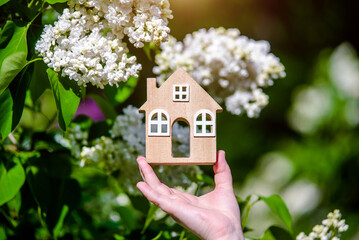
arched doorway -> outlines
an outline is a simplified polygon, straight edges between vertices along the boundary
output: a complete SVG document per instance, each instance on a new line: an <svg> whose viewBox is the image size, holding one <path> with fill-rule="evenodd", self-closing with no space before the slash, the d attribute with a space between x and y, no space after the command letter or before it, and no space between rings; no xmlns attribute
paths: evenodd
<svg viewBox="0 0 359 240"><path fill-rule="evenodd" d="M172 128L172 157L182 158L186 158L190 157L190 129L189 125L186 120L182 119L178 119L173 123Z"/></svg>

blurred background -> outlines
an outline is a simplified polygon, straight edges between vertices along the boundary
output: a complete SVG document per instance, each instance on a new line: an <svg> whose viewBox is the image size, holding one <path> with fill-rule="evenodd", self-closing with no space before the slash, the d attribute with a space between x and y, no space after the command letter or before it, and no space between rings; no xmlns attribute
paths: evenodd
<svg viewBox="0 0 359 240"><path fill-rule="evenodd" d="M275 0L271 1L249 0L170 0L174 18L170 22L171 34L181 41L187 34L202 28L218 27L237 28L245 35L256 40L267 40L271 45L272 53L280 58L286 69L287 78L276 81L273 86L265 90L269 97L269 104L257 119L250 119L245 116L237 116L224 112L218 115L218 149L224 149L233 174L237 193L244 197L252 193L266 195L277 193L283 197L294 219L295 232L304 231L319 223L326 213L336 208L340 209L350 228L342 239L359 239L359 74L359 60L357 55L359 47L358 29L359 25L358 14L359 3L354 1L347 2L324 0L313 1ZM143 68L139 82L134 93L123 105L132 104L138 107L146 100L145 78L153 76L152 70L154 63L149 61L142 51L138 51L138 56ZM258 204L252 210L249 222L259 232L263 232L274 218L264 205ZM210 174L213 170L209 167L204 169Z"/></svg>
<svg viewBox="0 0 359 240"><path fill-rule="evenodd" d="M271 52L278 57L286 68L286 78L277 80L273 86L263 90L269 95L269 105L263 109L259 118L233 115L225 111L217 116L217 147L226 151L226 157L232 171L236 193L243 199L250 194L266 195L279 194L287 204L294 221L294 233L307 232L326 217L327 213L335 209L340 209L350 228L341 239L359 239L359 62L358 12L359 1L309 0L274 0L270 1L248 0L170 0L174 18L168 23L172 34L179 42L188 34L203 28L217 27L238 28L244 36L257 40L267 40L271 45ZM146 101L146 78L155 76L152 70L155 65L146 55L143 49L136 49L129 44L130 52L136 55L143 68L134 93L115 110L120 114L127 105L139 107ZM41 97L46 104L41 105L41 113L36 116L25 108L20 124L24 129L31 128L35 132L42 132L48 127L49 119L55 120L56 114L56 107L51 91L47 90ZM248 225L255 229L254 236L258 236L274 222L280 224L280 220L262 203L258 203L251 209ZM108 204L111 199L128 201L119 197L102 194L103 187L108 185L103 176L94 171L92 181L79 181L81 185L97 187L101 204L92 206L98 212L99 206L110 208ZM90 219L84 212L80 212L71 220L80 226L74 230L91 236L96 236L82 230L85 220L76 222L79 218ZM109 217L113 220L107 227L111 229L119 228L113 224L120 219L119 214ZM77 175L77 179L86 179L88 172L73 172L72 177ZM103 120L103 114L94 111L91 116L95 120ZM204 166L202 170L210 176L213 172L211 166ZM89 193L84 192L85 200L92 200ZM50 142L40 134L33 137ZM124 215L131 210L115 210ZM99 220L100 230L103 230L104 221ZM93 127L102 130L104 124ZM131 225L134 220L129 218L127 224ZM41 116L46 111L48 119ZM88 93L98 90L89 88ZM25 191L30 192L25 185Z"/></svg>

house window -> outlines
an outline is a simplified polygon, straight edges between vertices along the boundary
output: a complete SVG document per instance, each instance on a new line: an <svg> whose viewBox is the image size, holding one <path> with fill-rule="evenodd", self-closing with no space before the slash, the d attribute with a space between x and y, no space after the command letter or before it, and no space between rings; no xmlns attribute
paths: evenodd
<svg viewBox="0 0 359 240"><path fill-rule="evenodd" d="M152 111L149 116L148 127L148 136L169 136L169 123L170 121L169 116L167 112L161 109L157 109L153 111Z"/></svg>
<svg viewBox="0 0 359 240"><path fill-rule="evenodd" d="M187 84L183 85L173 85L173 101L189 101L189 85Z"/></svg>
<svg viewBox="0 0 359 240"><path fill-rule="evenodd" d="M200 137L215 136L215 120L214 116L212 112L208 110L202 109L195 114L194 119L194 136Z"/></svg>

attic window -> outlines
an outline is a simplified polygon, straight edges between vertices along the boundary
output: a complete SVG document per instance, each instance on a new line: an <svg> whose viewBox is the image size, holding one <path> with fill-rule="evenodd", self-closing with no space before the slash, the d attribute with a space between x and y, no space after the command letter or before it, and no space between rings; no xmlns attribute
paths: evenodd
<svg viewBox="0 0 359 240"><path fill-rule="evenodd" d="M187 84L183 85L173 85L173 101L177 101L182 102L189 101L189 85Z"/></svg>
<svg viewBox="0 0 359 240"><path fill-rule="evenodd" d="M208 110L202 109L195 114L194 119L194 123L195 127L194 128L194 136L198 137L202 137L215 136L215 120L214 116L212 112Z"/></svg>
<svg viewBox="0 0 359 240"><path fill-rule="evenodd" d="M169 116L167 112L161 109L156 109L150 113L148 124L149 122L148 129L148 136L169 136L169 123L170 121Z"/></svg>

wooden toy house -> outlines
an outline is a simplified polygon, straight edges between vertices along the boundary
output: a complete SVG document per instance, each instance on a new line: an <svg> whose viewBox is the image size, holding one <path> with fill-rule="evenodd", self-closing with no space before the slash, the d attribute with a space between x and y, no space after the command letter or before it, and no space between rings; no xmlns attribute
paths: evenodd
<svg viewBox="0 0 359 240"><path fill-rule="evenodd" d="M173 165L178 164L214 164L216 161L216 113L223 110L216 101L183 69L179 68L158 88L156 86L156 78L147 78L147 100L140 108L139 112L145 112L146 126L146 160L151 164ZM173 124L178 121L183 121L188 124L190 132L190 146L189 157L173 157L172 150L172 130Z"/></svg>

